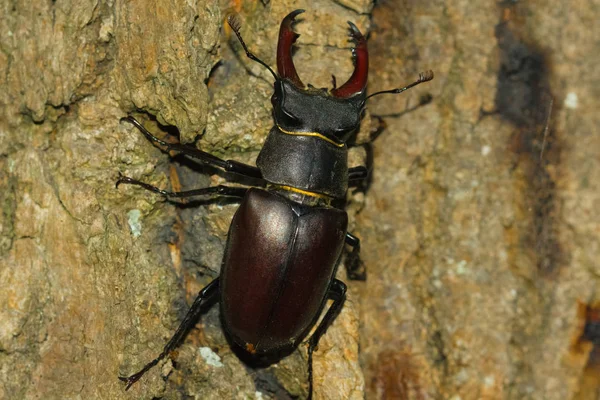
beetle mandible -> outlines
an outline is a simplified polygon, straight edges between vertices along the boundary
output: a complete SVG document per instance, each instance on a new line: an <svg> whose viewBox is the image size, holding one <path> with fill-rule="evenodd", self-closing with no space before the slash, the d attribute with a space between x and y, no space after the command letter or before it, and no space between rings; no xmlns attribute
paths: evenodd
<svg viewBox="0 0 600 400"><path fill-rule="evenodd" d="M198 320L203 303L218 297L224 330L233 343L252 355L273 354L295 348L316 322L327 299L333 299L332 304L308 341L309 397L312 397L312 355L319 340L340 310L345 299L346 285L334 276L345 243L353 248L347 268L349 279L364 279L358 263L359 239L347 231L348 218L345 210L334 207L335 201L344 200L350 182L367 178L368 170L362 166L349 168L347 140L358 131L367 98L384 93L399 93L434 78L432 70L421 73L417 81L405 87L366 95L368 71L368 52L366 39L352 22L348 22L350 35L355 44L352 51L355 68L349 80L341 86L328 90L304 85L297 74L292 58L292 46L298 37L292 26L297 16L305 10L295 10L286 16L281 23L277 49L277 73L247 49L240 33L240 24L236 16L229 16L228 22L249 58L263 65L274 76L274 92L272 98L274 124L256 160L256 167L231 160L224 160L193 147L168 143L154 136L132 117L124 117L151 141L163 147L164 151L175 151L226 171L263 180L264 186L244 187L215 186L180 192L169 192L120 174L117 184L133 184L170 198L214 195L238 197L241 203L231 222L220 275L201 290L179 327L158 356L133 375L118 378L127 383L126 390L173 350Z"/></svg>

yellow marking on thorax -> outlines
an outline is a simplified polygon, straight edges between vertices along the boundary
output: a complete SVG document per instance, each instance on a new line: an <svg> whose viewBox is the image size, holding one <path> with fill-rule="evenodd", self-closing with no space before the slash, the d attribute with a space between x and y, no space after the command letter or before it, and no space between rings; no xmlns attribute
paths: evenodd
<svg viewBox="0 0 600 400"><path fill-rule="evenodd" d="M278 129L282 132L286 134L300 136L307 136L316 137L327 142L332 144L338 147L344 147L345 143L338 143L320 133L316 132L291 131L289 131L285 130L278 125L277 124Z"/></svg>
<svg viewBox="0 0 600 400"><path fill-rule="evenodd" d="M283 185L272 185L274 186L281 189L313 197L319 198L327 200L331 200L333 198L332 197L324 194L308 191L297 188L291 186Z"/></svg>

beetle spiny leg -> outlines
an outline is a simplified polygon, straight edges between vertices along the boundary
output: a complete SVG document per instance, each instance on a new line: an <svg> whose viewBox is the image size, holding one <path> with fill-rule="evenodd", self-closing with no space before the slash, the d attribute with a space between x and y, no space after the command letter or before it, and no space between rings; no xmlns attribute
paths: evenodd
<svg viewBox="0 0 600 400"><path fill-rule="evenodd" d="M165 152L174 151L179 152L189 157L196 159L205 164L211 165L223 169L227 171L254 178L263 178L258 168L238 162L234 160L223 160L211 154L195 148L177 143L168 143L154 136L140 123L133 117L129 116L121 119L121 121L126 121L131 123L142 132L146 138L154 143L157 143L165 147L160 149Z"/></svg>
<svg viewBox="0 0 600 400"><path fill-rule="evenodd" d="M169 341L164 347L162 352L154 359L148 363L139 371L131 376L125 377L119 376L119 380L126 383L126 391L147 372L173 351L179 344L187 334L195 325L199 317L203 311L207 301L214 297L218 293L219 283L219 278L216 278L200 291L194 302L174 334Z"/></svg>
<svg viewBox="0 0 600 400"><path fill-rule="evenodd" d="M152 134L138 121L134 117L130 116L127 116L120 119L120 122L126 121L132 124L149 140L155 143L157 143L163 146L169 147L171 144L165 141L160 139Z"/></svg>
<svg viewBox="0 0 600 400"><path fill-rule="evenodd" d="M123 382L127 383L125 389L126 391L136 382L149 370L155 366L155 365L167 355L163 352L156 358L149 363L144 366L141 370L134 374L130 376L126 377L119 376L118 378Z"/></svg>
<svg viewBox="0 0 600 400"><path fill-rule="evenodd" d="M333 302L323 318L308 341L308 367L309 389L309 395L308 399L312 399L313 385L313 368L312 364L313 360L313 352L317 349L319 340L339 313L346 298L347 287L343 282L337 279L333 279L333 280L327 294L327 298L331 298Z"/></svg>
<svg viewBox="0 0 600 400"><path fill-rule="evenodd" d="M119 171L119 177L116 183L117 189L120 184L129 184L139 186L147 190L161 195L167 198L182 198L200 196L218 195L219 196L227 196L243 198L249 188L241 187L232 187L221 185L202 188L184 191L176 192L167 191L143 182L123 175Z"/></svg>

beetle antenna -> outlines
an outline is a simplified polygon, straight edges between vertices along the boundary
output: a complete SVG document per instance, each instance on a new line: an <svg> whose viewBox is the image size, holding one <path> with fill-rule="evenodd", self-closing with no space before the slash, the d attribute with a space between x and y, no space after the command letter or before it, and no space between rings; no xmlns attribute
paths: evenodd
<svg viewBox="0 0 600 400"><path fill-rule="evenodd" d="M377 95L389 93L394 94L398 94L403 92L421 83L425 82L430 81L434 78L434 74L432 70L429 70L419 73L419 77L418 80L404 87L390 90L380 91L372 94L366 97L365 101L372 97Z"/></svg>
<svg viewBox="0 0 600 400"><path fill-rule="evenodd" d="M246 53L247 57L259 63L265 67L269 70L276 80L279 79L277 75L266 63L261 60L251 52L250 52L245 43L240 33L241 23L238 17L234 14L230 14L227 19L227 22L236 35Z"/></svg>

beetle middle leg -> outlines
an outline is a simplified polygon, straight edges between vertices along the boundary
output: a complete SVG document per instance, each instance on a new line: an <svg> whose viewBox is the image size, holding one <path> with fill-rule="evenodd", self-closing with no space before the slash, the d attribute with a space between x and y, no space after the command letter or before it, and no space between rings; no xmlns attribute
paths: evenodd
<svg viewBox="0 0 600 400"><path fill-rule="evenodd" d="M116 183L116 188L121 184L130 184L142 187L147 190L167 197L180 198L208 195L215 195L235 197L243 198L248 189L243 187L233 187L221 185L178 192L173 192L167 191L141 181L119 174L119 177Z"/></svg>
<svg viewBox="0 0 600 400"><path fill-rule="evenodd" d="M175 333L164 347L162 352L157 357L147 364L139 372L127 377L119 377L120 380L127 383L126 391L145 374L149 370L155 366L165 357L175 349L181 341L195 325L206 304L215 298L218 293L219 283L219 278L216 278L200 291L194 302L181 323Z"/></svg>
<svg viewBox="0 0 600 400"><path fill-rule="evenodd" d="M341 281L337 279L334 279L329 288L327 297L333 299L333 303L309 340L308 353L308 363L309 393L308 400L312 399L313 387L313 367L312 363L313 359L313 353L317 348L319 340L339 313L346 298L346 294L347 286Z"/></svg>

